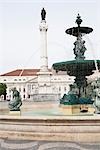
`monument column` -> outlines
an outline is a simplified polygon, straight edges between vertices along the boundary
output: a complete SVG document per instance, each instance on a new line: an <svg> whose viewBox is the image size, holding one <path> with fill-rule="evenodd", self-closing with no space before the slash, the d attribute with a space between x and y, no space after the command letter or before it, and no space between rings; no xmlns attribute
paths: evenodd
<svg viewBox="0 0 100 150"><path fill-rule="evenodd" d="M47 26L45 18L46 18L46 12L44 8L41 11L41 22L39 27L40 31L40 39L41 37L40 46L40 71L37 73L38 77L38 93L41 97L42 98L39 98L43 100L43 96L46 101L49 93L49 97L52 92L51 78L52 72L51 72L49 68L48 70L48 62L47 47L47 34L48 26Z"/></svg>
<svg viewBox="0 0 100 150"><path fill-rule="evenodd" d="M44 71L42 72L48 71L48 64L47 49L47 33L48 27L46 23L45 16L46 18L46 12L44 8L43 8L41 12L41 19L42 19L39 27L40 31L40 39L41 37L40 44L41 53L40 60L40 71Z"/></svg>

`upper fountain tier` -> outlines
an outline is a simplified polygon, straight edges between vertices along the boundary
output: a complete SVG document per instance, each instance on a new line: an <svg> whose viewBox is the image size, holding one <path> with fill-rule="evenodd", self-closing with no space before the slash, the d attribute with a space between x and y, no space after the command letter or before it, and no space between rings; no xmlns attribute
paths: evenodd
<svg viewBox="0 0 100 150"><path fill-rule="evenodd" d="M80 25L82 22L82 20L79 14L78 15L76 21L76 22L78 26L79 27L74 27L70 28L65 31L66 33L77 37L80 35L81 32L82 36L85 34L88 34L92 32L94 30L92 28L88 27L80 27Z"/></svg>
<svg viewBox="0 0 100 150"><path fill-rule="evenodd" d="M95 60L97 61L91 60L85 60L85 55L84 55L86 50L87 50L85 46L85 42L82 38L83 35L91 33L93 30L92 28L86 27L82 27L80 26L82 22L82 20L79 14L78 15L76 21L76 22L78 26L76 27L70 28L65 31L66 33L74 36L77 37L76 41L74 43L74 49L73 49L75 56L75 60L68 61L55 63L53 64L53 68L57 71L67 71L68 75L73 76L75 76L76 77L75 82L78 86L79 87L83 87L87 85L86 76L88 76L92 74L94 69L95 71L98 67L98 71L100 68L100 60ZM97 68L95 63L95 62L97 63Z"/></svg>
<svg viewBox="0 0 100 150"><path fill-rule="evenodd" d="M78 60L84 60L85 58L85 56L84 55L86 50L87 50L85 46L85 42L82 38L83 35L91 33L93 30L92 28L86 27L82 27L80 26L82 22L82 20L79 14L78 15L76 21L76 22L78 26L76 27L70 28L65 31L66 33L77 37L77 39L74 43L74 49L73 50L75 55L75 59Z"/></svg>

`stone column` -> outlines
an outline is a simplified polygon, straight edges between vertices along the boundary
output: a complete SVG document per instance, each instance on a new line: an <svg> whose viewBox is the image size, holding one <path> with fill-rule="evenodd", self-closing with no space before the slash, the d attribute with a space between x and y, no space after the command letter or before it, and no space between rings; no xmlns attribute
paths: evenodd
<svg viewBox="0 0 100 150"><path fill-rule="evenodd" d="M48 70L48 62L47 47L47 34L48 26L45 19L46 15L46 12L44 8L41 11L41 22L39 27L40 31L40 55L41 55L40 58L40 71L37 73L38 77L38 94L39 98L38 99L42 101L47 100L48 95L52 94L52 90L51 79L52 72L51 72L49 68Z"/></svg>
<svg viewBox="0 0 100 150"><path fill-rule="evenodd" d="M41 53L40 60L40 71L45 72L46 71L47 73L48 69L48 62L47 49L47 33L48 27L45 20L42 20L40 24L40 28L39 26L40 32L40 39L41 37L40 46Z"/></svg>

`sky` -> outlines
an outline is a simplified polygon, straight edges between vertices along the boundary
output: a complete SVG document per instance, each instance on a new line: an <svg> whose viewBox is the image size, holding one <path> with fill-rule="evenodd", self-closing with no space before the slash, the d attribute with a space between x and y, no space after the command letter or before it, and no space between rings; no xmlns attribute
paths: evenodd
<svg viewBox="0 0 100 150"><path fill-rule="evenodd" d="M100 10L100 4L99 0L0 0L0 74L8 72L13 70L20 69L29 68L27 69L36 68L40 68L40 36L39 25L41 21L41 9L44 7L46 11L46 21L48 25L47 38L48 43L47 47L48 55L48 64L50 69L53 63L64 61L72 60L74 59L73 48L74 47L73 43L75 42L76 38L72 36L65 33L65 30L72 27L77 26L75 22L78 12L83 20L81 26L87 26L93 28L93 32L83 37L86 42L85 44L87 49L86 54L85 52L86 59L100 59L100 16L99 18Z"/></svg>

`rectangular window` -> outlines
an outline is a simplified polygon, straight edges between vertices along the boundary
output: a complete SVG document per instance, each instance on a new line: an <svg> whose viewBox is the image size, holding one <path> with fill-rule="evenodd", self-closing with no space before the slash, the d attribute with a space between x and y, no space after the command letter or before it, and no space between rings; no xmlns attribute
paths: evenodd
<svg viewBox="0 0 100 150"><path fill-rule="evenodd" d="M30 95L28 95L28 98L30 98Z"/></svg>
<svg viewBox="0 0 100 150"><path fill-rule="evenodd" d="M61 87L59 87L59 91L61 91Z"/></svg>
<svg viewBox="0 0 100 150"><path fill-rule="evenodd" d="M64 87L64 91L66 92L66 87Z"/></svg>

